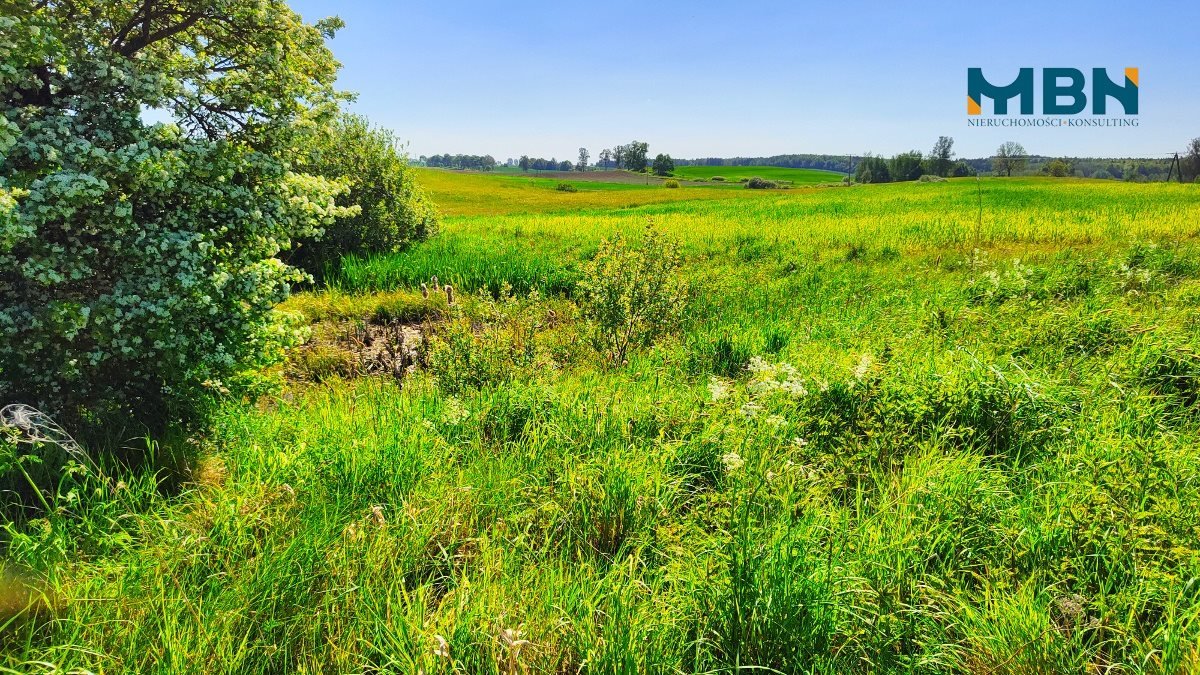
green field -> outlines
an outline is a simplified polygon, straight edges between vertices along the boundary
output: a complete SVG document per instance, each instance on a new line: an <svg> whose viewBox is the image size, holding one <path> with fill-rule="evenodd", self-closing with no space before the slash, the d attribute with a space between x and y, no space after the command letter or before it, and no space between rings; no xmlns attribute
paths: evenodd
<svg viewBox="0 0 1200 675"><path fill-rule="evenodd" d="M759 177L778 182L788 182L795 185L834 183L841 182L845 175L844 173L812 169L801 169L765 166L677 166L674 174L682 178L692 180L710 180L715 176L725 177L729 182L736 182L741 178Z"/></svg>
<svg viewBox="0 0 1200 675"><path fill-rule="evenodd" d="M175 459L176 471L128 470L116 488L87 474L71 477L74 502L12 532L9 556L44 579L45 613L6 627L8 665L18 671L168 672L623 673L1186 673L1200 670L1200 186L1027 178L765 191L621 186L562 194L538 179L427 171L420 176L448 214L440 234L402 254L347 262L333 290L301 294L282 306L313 325L311 342L290 354L283 390L258 403L226 403L209 435L163 443L154 456ZM680 243L687 297L681 321L619 363L597 353L582 305L587 263L614 232L641 241L648 225ZM680 174L837 182L839 175L779 169L682 167ZM403 327L422 333L410 373L395 377L385 349ZM456 288L454 302L418 290L434 276Z"/></svg>
<svg viewBox="0 0 1200 675"><path fill-rule="evenodd" d="M419 169L417 173L422 183L447 216L500 214L623 208L663 202L703 199L724 199L744 196L724 186L685 186L681 189L663 189L662 179L628 172L590 172L564 173L562 177L547 177L546 172L520 173L489 172L485 173L451 171L436 169ZM563 192L556 188L562 182L575 187L576 192Z"/></svg>

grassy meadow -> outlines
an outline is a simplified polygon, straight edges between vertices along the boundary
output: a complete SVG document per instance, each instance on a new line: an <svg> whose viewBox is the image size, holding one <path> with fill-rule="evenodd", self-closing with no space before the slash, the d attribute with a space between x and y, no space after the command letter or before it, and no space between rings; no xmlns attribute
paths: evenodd
<svg viewBox="0 0 1200 675"><path fill-rule="evenodd" d="M418 175L447 216L439 235L395 256L346 260L331 289L297 295L279 308L312 325L310 342L293 350L276 392L255 403L224 403L210 434L151 441L151 461L131 467L111 461L64 477L53 510L6 529L4 665L16 672L530 673L1191 673L1200 666L1200 186L1033 178L758 191L723 188L595 185L564 194L548 179L425 170ZM677 326L617 364L602 357L579 301L588 261L615 232L639 242L649 227L679 242L687 304Z"/></svg>
<svg viewBox="0 0 1200 675"><path fill-rule="evenodd" d="M795 185L839 183L845 177L844 173L821 170L763 166L704 166L690 165L676 167L674 174L686 180L710 180L714 177L723 177L728 182L736 182L741 178L759 177L773 181L789 183Z"/></svg>
<svg viewBox="0 0 1200 675"><path fill-rule="evenodd" d="M621 209L657 203L702 199L724 199L744 196L726 187L687 186L682 190L663 189L661 178L624 172L620 180L598 180L586 173L566 173L564 178L544 177L537 172L528 174L462 172L439 169L418 169L417 174L422 184L435 200L443 214L450 216L490 216L513 213L529 213L602 209ZM556 189L562 182L570 185L577 191L567 192Z"/></svg>

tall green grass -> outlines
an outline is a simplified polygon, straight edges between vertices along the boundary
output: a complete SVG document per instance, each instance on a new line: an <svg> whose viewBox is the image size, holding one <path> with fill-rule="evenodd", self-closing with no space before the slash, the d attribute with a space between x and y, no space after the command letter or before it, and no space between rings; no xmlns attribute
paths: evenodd
<svg viewBox="0 0 1200 675"><path fill-rule="evenodd" d="M968 251L975 247L1013 247L1060 248L1122 242L1192 239L1200 232L1200 194L1190 185L1139 185L1096 181L987 179L978 184L974 180L825 189L731 201L693 200L621 210L448 218L447 236L415 246L410 252L367 259L347 258L335 282L342 290L357 291L415 287L435 274L470 290L487 289L494 293L504 281L523 292L532 287L549 294L570 293L579 263L591 255L600 239L615 230L637 235L649 221L682 240L687 250L700 257L722 254L733 247L742 263L775 261L798 266L812 260L894 255L904 252Z"/></svg>

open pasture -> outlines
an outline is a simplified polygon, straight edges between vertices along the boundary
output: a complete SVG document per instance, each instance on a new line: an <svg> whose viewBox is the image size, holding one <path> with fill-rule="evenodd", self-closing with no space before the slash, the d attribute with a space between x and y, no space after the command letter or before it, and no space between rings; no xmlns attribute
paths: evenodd
<svg viewBox="0 0 1200 675"><path fill-rule="evenodd" d="M731 199L743 196L738 192L721 187L695 186L688 185L682 190L664 189L660 178L621 172L607 180L593 180L588 172L562 172L563 178L546 177L547 172L516 174L497 172L467 172L436 169L418 169L418 176L446 216L466 216L602 209L620 209L651 204L702 199ZM559 191L556 186L564 182L574 186L575 192Z"/></svg>
<svg viewBox="0 0 1200 675"><path fill-rule="evenodd" d="M840 183L846 174L832 171L766 166L689 166L676 166L675 175L688 180L710 180L715 176L724 177L728 183L737 183L741 178L759 177L778 182L785 182L796 186L817 184Z"/></svg>
<svg viewBox="0 0 1200 675"><path fill-rule="evenodd" d="M335 290L304 294L282 305L313 324L313 341L292 355L285 391L260 405L227 404L210 436L179 446L187 468L183 492L158 491L152 472L128 474L118 492L81 479L79 503L14 543L11 554L48 578L55 620L15 628L16 664L42 661L106 672L211 670L224 672L707 673L1188 673L1200 668L1200 341L1200 191L1194 186L1016 179L780 191L618 188L558 195L524 179L422 171L422 178L450 215L438 236L398 255L348 262ZM681 243L677 278L689 286L679 323L617 363L603 357L584 290L601 282L587 264L616 232L643 243L647 226ZM421 332L412 372L399 379L364 367L363 339L397 324ZM454 303L419 292L434 277L455 287Z"/></svg>

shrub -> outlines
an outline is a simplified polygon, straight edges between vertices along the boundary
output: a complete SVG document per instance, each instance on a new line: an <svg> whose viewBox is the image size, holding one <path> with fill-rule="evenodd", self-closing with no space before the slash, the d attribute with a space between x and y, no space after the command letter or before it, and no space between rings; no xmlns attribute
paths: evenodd
<svg viewBox="0 0 1200 675"><path fill-rule="evenodd" d="M680 184L678 180L674 179L668 179L664 181L663 186L664 188L675 189L679 188Z"/></svg>
<svg viewBox="0 0 1200 675"><path fill-rule="evenodd" d="M728 179L722 176L713 176L710 180L714 182L724 182Z"/></svg>
<svg viewBox="0 0 1200 675"><path fill-rule="evenodd" d="M414 242L424 240L435 232L438 220L433 204L417 183L413 172L397 149L397 142L391 131L371 128L364 117L346 114L314 133L304 168L307 172L348 183L348 191L337 199L340 205L358 208L337 219L319 235L304 238L291 262L314 274L321 274L326 266L337 270L342 257L348 254L388 254L397 252Z"/></svg>
<svg viewBox="0 0 1200 675"><path fill-rule="evenodd" d="M630 347L646 347L659 337L676 329L680 323L687 295L686 285L679 277L680 256L678 243L668 239L649 226L640 245L631 244L619 233L603 241L595 257L585 265L579 287L583 315L591 324L594 344L611 362L619 364L625 362Z"/></svg>
<svg viewBox="0 0 1200 675"><path fill-rule="evenodd" d="M925 174L919 177L919 182L946 182L946 179L940 176L928 174Z"/></svg>
<svg viewBox="0 0 1200 675"><path fill-rule="evenodd" d="M509 382L520 375L527 375L537 356L536 335L541 323L541 312L536 306L536 293L527 301L510 295L507 288L498 301L484 295L477 299L478 325L468 318L459 318L448 322L429 337L429 367L443 390L451 393Z"/></svg>
<svg viewBox="0 0 1200 675"><path fill-rule="evenodd" d="M73 9L49 2L18 18L0 16L0 90L6 91L0 111L0 399L33 404L69 423L99 414L129 416L159 424L198 411L205 394L252 390L257 368L276 360L293 335L274 308L303 275L276 258L296 236L311 236L346 210L334 206L339 185L323 178L293 173L281 159L296 140L295 121L311 107L333 105L336 63L322 42L334 25L307 26L281 1L224 4L166 32L170 17L147 18L139 38L116 36L110 27L127 19L118 3L96 3L90 22L66 18ZM178 123L146 124L141 109L166 105ZM213 69L225 58L245 66L239 73L222 77ZM203 55L177 47L205 44ZM246 56L261 49L271 51L270 59ZM155 41L165 32L172 46Z"/></svg>
<svg viewBox="0 0 1200 675"><path fill-rule="evenodd" d="M745 184L746 189L776 189L779 187L778 183L758 177L751 177Z"/></svg>
<svg viewBox="0 0 1200 675"><path fill-rule="evenodd" d="M555 189L561 192L574 193L579 190L572 184L564 181L557 184Z"/></svg>

